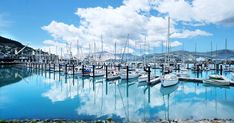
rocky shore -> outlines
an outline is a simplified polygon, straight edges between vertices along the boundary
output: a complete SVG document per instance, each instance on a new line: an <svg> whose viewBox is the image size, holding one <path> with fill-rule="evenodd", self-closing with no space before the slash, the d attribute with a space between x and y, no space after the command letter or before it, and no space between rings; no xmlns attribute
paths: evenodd
<svg viewBox="0 0 234 123"><path fill-rule="evenodd" d="M118 123L118 121L114 121L111 119L96 121L84 121L68 120L57 119L49 120L40 120L34 119L32 120L26 119L24 120L0 120L0 123ZM139 121L139 122L140 123L234 123L234 120L232 119L216 119L212 120L206 119L202 119L204 120L169 120L171 121L163 120L147 121ZM128 123L138 123L138 122L132 122L131 121Z"/></svg>

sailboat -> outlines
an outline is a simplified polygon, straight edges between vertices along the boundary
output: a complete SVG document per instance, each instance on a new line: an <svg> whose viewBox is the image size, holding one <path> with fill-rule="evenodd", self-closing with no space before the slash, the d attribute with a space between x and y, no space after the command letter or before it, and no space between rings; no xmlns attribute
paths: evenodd
<svg viewBox="0 0 234 123"><path fill-rule="evenodd" d="M185 63L184 59L185 59L183 54L182 60L182 64L180 64L180 68L179 72L176 73L178 77L189 77L188 70L187 71ZM183 45L184 45L184 44L183 43ZM184 49L183 50L184 52Z"/></svg>
<svg viewBox="0 0 234 123"><path fill-rule="evenodd" d="M181 69L180 67L180 71L176 73L178 77L189 77L188 70L186 68L182 67Z"/></svg>
<svg viewBox="0 0 234 123"><path fill-rule="evenodd" d="M139 77L139 74L135 71L128 71L128 79L135 79ZM120 76L122 80L126 80L127 78L127 73L125 69L124 72L123 70Z"/></svg>
<svg viewBox="0 0 234 123"><path fill-rule="evenodd" d="M210 75L208 80L204 80L203 83L217 85L221 86L230 85L231 80L226 77L222 75L221 75L213 74L215 75Z"/></svg>
<svg viewBox="0 0 234 123"><path fill-rule="evenodd" d="M128 73L128 79L135 79L139 77L139 72L134 69L133 70L129 70ZM124 70L120 72L120 77L122 80L126 80L127 78L127 70ZM123 58L125 51L125 49L128 47L129 43L129 35L128 33L126 44L124 48L124 50L122 56L122 60L123 62Z"/></svg>
<svg viewBox="0 0 234 123"><path fill-rule="evenodd" d="M161 81L161 85L165 87L171 86L177 84L178 82L178 78L176 74L172 73L168 72L170 73L168 73L162 76ZM170 16L168 19L168 32L167 39L168 37L167 44L167 58L168 56L167 63L168 68L169 66L169 60L170 62L169 55L169 43L170 29Z"/></svg>

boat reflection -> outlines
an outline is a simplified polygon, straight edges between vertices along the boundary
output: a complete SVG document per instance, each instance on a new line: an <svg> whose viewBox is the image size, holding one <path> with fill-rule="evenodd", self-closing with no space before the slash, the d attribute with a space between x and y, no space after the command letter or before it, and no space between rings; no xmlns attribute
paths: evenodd
<svg viewBox="0 0 234 123"><path fill-rule="evenodd" d="M160 91L163 97L164 106L166 110L165 113L165 120L170 120L169 114L170 112L169 106L170 108L170 101L169 103L170 99L170 94L171 94L175 91L177 90L178 86L178 84L172 86L166 87L161 86ZM165 95L167 98L167 106L165 100L165 99Z"/></svg>

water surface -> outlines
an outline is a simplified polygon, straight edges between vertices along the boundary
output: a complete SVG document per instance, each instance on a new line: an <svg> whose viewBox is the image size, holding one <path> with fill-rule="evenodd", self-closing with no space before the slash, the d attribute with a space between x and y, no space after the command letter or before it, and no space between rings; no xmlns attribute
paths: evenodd
<svg viewBox="0 0 234 123"><path fill-rule="evenodd" d="M234 87L220 87L195 83L189 82L180 82L178 85L167 88L162 88L160 84L155 85L150 87L146 86L139 86L137 81L128 82L119 80L106 82L104 78L83 78L76 76L67 76L57 73L46 72L18 67L2 67L0 70L0 119L53 119L58 118L65 119L88 120L95 120L111 118L118 121L146 121L160 119L202 119L206 118L211 119L216 118L229 119L234 117ZM190 72L190 76L194 77L205 78L210 74L214 73L214 71L197 74L198 73ZM224 73L226 76L231 77L230 73ZM154 71L155 74L159 75L160 71Z"/></svg>

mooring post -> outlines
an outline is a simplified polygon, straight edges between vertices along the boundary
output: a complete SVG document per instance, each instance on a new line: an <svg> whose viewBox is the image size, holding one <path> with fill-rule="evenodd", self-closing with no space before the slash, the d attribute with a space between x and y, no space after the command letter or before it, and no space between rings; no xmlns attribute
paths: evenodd
<svg viewBox="0 0 234 123"><path fill-rule="evenodd" d="M126 73L127 71L126 76L128 82L129 79L129 68L130 67L126 66L126 70L127 68Z"/></svg>
<svg viewBox="0 0 234 123"><path fill-rule="evenodd" d="M82 65L82 76L84 76L84 65Z"/></svg>
<svg viewBox="0 0 234 123"><path fill-rule="evenodd" d="M65 74L67 74L67 64L65 64Z"/></svg>
<svg viewBox="0 0 234 123"><path fill-rule="evenodd" d="M74 63L72 67L73 69L73 77L74 75Z"/></svg>
<svg viewBox="0 0 234 123"><path fill-rule="evenodd" d="M148 74L148 83L150 83L150 75L151 71L150 70L150 66L148 66L148 72L147 70Z"/></svg>
<svg viewBox="0 0 234 123"><path fill-rule="evenodd" d="M59 73L60 73L61 66L60 65L61 64L57 64L59 65Z"/></svg>
<svg viewBox="0 0 234 123"><path fill-rule="evenodd" d="M93 65L93 77L95 77L95 65Z"/></svg>
<svg viewBox="0 0 234 123"><path fill-rule="evenodd" d="M54 73L55 71L55 62L54 64Z"/></svg>
<svg viewBox="0 0 234 123"><path fill-rule="evenodd" d="M106 81L108 78L108 66L104 66L106 67Z"/></svg>
<svg viewBox="0 0 234 123"><path fill-rule="evenodd" d="M216 73L218 73L219 69L219 64L216 64Z"/></svg>
<svg viewBox="0 0 234 123"><path fill-rule="evenodd" d="M220 75L222 75L222 70L223 72L222 64L220 67Z"/></svg>
<svg viewBox="0 0 234 123"><path fill-rule="evenodd" d="M45 72L47 68L47 63L45 63Z"/></svg>
<svg viewBox="0 0 234 123"><path fill-rule="evenodd" d="M127 75L126 74L127 78L126 86L128 87L126 87L127 89L126 88L127 93L126 91L127 95L128 98L128 92L129 86L128 86L129 74L128 76L129 70L129 66L127 65L126 67L127 71L126 69Z"/></svg>
<svg viewBox="0 0 234 123"><path fill-rule="evenodd" d="M160 71L162 71L162 75L166 74L164 72L164 64L160 65L162 66L162 70Z"/></svg>

